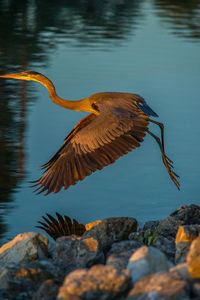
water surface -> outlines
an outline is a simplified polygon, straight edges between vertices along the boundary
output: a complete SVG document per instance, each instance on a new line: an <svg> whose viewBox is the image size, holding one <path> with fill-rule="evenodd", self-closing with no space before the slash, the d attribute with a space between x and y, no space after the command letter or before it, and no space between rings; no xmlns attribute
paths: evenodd
<svg viewBox="0 0 200 300"><path fill-rule="evenodd" d="M48 93L44 87L34 82L26 82L0 79L0 201L1 205L0 220L1 226L0 233L3 243L23 231L34 231L38 220L47 212L54 215L56 211L62 214L66 214L84 223L112 216L133 216L142 222L146 220L163 218L183 204L200 203L200 163L199 159L200 147L200 129L199 122L200 98L200 1L124 1L96 1L64 1L56 0L49 6L48 1L0 1L0 74L17 72L23 70L33 70L43 73L53 81L60 96L69 99L81 99L93 93L107 91L134 92L143 96L151 107L159 114L159 121L165 123L166 153L174 162L176 171L181 177L181 191L179 192L169 177L162 163L160 152L156 143L150 136L146 136L140 148L119 159L116 163L88 177L83 181L65 191L47 196L34 194L29 182L41 177L40 166L46 162L58 149L66 136L79 120L87 114L63 109L49 100ZM151 124L152 131L159 135L159 130Z"/></svg>

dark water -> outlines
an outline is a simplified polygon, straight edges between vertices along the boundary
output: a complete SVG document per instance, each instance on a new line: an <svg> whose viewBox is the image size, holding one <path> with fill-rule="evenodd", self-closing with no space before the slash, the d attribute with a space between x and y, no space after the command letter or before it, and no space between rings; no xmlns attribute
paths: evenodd
<svg viewBox="0 0 200 300"><path fill-rule="evenodd" d="M56 211L76 218L83 223L110 216L134 216L140 221L163 218L182 204L200 203L200 126L199 122L200 102L200 1L124 1L80 1L50 1L22 1L0 1L0 74L17 72L23 70L34 70L45 74L53 81L61 98L79 99L99 91L111 91L134 92L142 95L153 109L160 115L159 121L165 123L166 137L166 150L168 155L175 163L176 172L181 176L181 189L179 193L170 179L162 163L158 147L151 137L147 136L141 147L121 159L114 164L94 174L66 191L47 196L33 194L29 182L41 177L40 165L44 164L60 146L67 134L85 114L62 109L50 101L45 88L36 83L0 79L0 236L4 242L23 231L34 231L38 220L47 212L54 215ZM151 130L158 134L156 127L151 125Z"/></svg>

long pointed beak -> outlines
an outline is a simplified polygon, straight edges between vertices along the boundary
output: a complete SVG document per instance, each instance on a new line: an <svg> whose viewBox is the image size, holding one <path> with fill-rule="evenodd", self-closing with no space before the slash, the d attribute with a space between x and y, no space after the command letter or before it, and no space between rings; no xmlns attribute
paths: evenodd
<svg viewBox="0 0 200 300"><path fill-rule="evenodd" d="M15 79L28 80L28 79L24 77L26 76L24 76L20 73L12 73L14 74L10 74L0 75L1 78L10 78Z"/></svg>

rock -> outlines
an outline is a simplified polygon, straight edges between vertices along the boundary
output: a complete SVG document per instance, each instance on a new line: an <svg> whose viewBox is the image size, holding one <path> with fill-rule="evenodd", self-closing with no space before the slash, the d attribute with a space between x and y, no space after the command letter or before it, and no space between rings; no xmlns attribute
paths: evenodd
<svg viewBox="0 0 200 300"><path fill-rule="evenodd" d="M195 300L200 299L200 283L195 283L192 287L192 289L193 293L196 298L194 299L197 299Z"/></svg>
<svg viewBox="0 0 200 300"><path fill-rule="evenodd" d="M15 296L23 294L27 296L21 299L32 299L33 294L37 291L42 283L49 279L54 279L61 284L65 276L60 276L59 269L49 262L45 261L43 262L35 261L30 263L22 264L16 264L10 265L3 269L4 271L3 277L4 283L3 281L4 286L1 286L0 291L3 291L0 294L0 299L19 299ZM0 280L1 284L3 282Z"/></svg>
<svg viewBox="0 0 200 300"><path fill-rule="evenodd" d="M9 281L10 279L8 270L6 268L2 268L0 271L0 290L7 289L9 288Z"/></svg>
<svg viewBox="0 0 200 300"><path fill-rule="evenodd" d="M193 278L200 278L200 234L191 244L190 249L187 256L186 260L187 260L188 269L190 274Z"/></svg>
<svg viewBox="0 0 200 300"><path fill-rule="evenodd" d="M82 268L89 267L96 263L104 262L104 257L103 253L99 248L99 244L97 240L93 238L86 238L74 236L69 236L65 237L58 238L54 247L53 256L53 261L54 265L58 266L63 269L66 274L78 268Z"/></svg>
<svg viewBox="0 0 200 300"><path fill-rule="evenodd" d="M141 279L136 283L126 299L129 300L151 300L149 299L156 300L188 300L190 299L186 291L186 281L182 280L182 279L178 273L159 272L152 275L145 277Z"/></svg>
<svg viewBox="0 0 200 300"><path fill-rule="evenodd" d="M174 212L164 220L160 221L158 228L158 233L168 238L170 236L174 238L175 238L177 231L179 226L183 225L200 224L200 206L194 205L193 204L188 207L186 206L181 206L178 210Z"/></svg>
<svg viewBox="0 0 200 300"><path fill-rule="evenodd" d="M174 263L174 258L176 249L175 245L174 238L170 237L168 238L161 235L157 233L152 245L153 246L157 248L166 255L169 260Z"/></svg>
<svg viewBox="0 0 200 300"><path fill-rule="evenodd" d="M78 296L82 299L92 300L104 300L119 299L130 288L131 282L129 273L126 271L123 272L111 266L97 265L88 270L82 269L71 272L65 279L63 284L59 290L57 298L59 300L68 299L67 296L69 295Z"/></svg>
<svg viewBox="0 0 200 300"><path fill-rule="evenodd" d="M49 279L42 283L40 287L33 297L32 300L49 300L56 299L56 298L58 291L58 286L53 280Z"/></svg>
<svg viewBox="0 0 200 300"><path fill-rule="evenodd" d="M192 241L199 235L200 231L200 225L185 225L183 226L179 226L176 236L176 241L175 239L176 247L175 260L176 264L179 263L185 262L186 261L186 257L190 247Z"/></svg>
<svg viewBox="0 0 200 300"><path fill-rule="evenodd" d="M180 225L184 225L184 221L177 219L170 215L165 219L161 221L160 222L158 228L158 234L159 234L167 238L171 237L175 238L178 228Z"/></svg>
<svg viewBox="0 0 200 300"><path fill-rule="evenodd" d="M137 230L137 223L136 219L132 218L124 217L120 217L122 218L109 218L105 219L98 225L85 232L82 237L88 237L86 238L92 237L98 240L100 248L104 251L107 251L114 241L115 242L125 240L127 240L130 233Z"/></svg>
<svg viewBox="0 0 200 300"><path fill-rule="evenodd" d="M44 235L37 233L31 232L27 232L29 233L25 233L17 235L13 240L3 245L0 249L0 264L1 266L5 266L11 263L23 263L38 259L42 257L45 257L45 255L48 255L48 240Z"/></svg>
<svg viewBox="0 0 200 300"><path fill-rule="evenodd" d="M173 218L182 222L182 226L183 225L200 224L200 206L192 204L190 206L186 206L186 205L180 207L177 211L173 212L170 216L174 217Z"/></svg>
<svg viewBox="0 0 200 300"><path fill-rule="evenodd" d="M151 235L155 232L160 222L160 220L157 220L153 221L149 221L145 222L144 226L143 227L143 231L151 230L150 231Z"/></svg>
<svg viewBox="0 0 200 300"><path fill-rule="evenodd" d="M130 271L132 279L133 282L137 282L140 279L145 276L147 276L156 272L168 270L172 265L171 264L163 253L157 249L153 247L150 247L144 246L135 251L135 253L130 257L127 268Z"/></svg>
<svg viewBox="0 0 200 300"><path fill-rule="evenodd" d="M129 237L128 238L129 240L133 240L144 244L145 236L145 231L140 229L135 232L130 233Z"/></svg>
<svg viewBox="0 0 200 300"><path fill-rule="evenodd" d="M174 272L178 273L181 277L181 278L185 280L190 281L192 280L192 278L188 270L187 263L181 263L177 265L172 267L172 268L169 269L169 272Z"/></svg>
<svg viewBox="0 0 200 300"><path fill-rule="evenodd" d="M185 225L183 226L179 226L176 236L176 241L175 239L176 245L181 242L192 242L200 233L200 225Z"/></svg>
<svg viewBox="0 0 200 300"><path fill-rule="evenodd" d="M181 242L176 245L175 259L175 263L178 264L185 262L186 262L186 257L190 247L191 242Z"/></svg>
<svg viewBox="0 0 200 300"><path fill-rule="evenodd" d="M119 242L113 243L111 248L107 254L106 263L108 265L110 265L120 269L126 268L130 257L136 250L142 246L142 243L140 243L136 241L123 241Z"/></svg>

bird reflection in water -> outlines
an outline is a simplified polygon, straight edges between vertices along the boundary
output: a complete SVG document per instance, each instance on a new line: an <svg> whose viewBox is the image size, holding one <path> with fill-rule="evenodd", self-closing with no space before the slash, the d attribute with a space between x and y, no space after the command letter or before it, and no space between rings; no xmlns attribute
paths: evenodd
<svg viewBox="0 0 200 300"><path fill-rule="evenodd" d="M13 74L1 75L0 78L9 78L23 80L30 80L40 82L48 89L51 100L58 105L65 108L73 110L90 112L90 114L79 122L69 134L61 147L56 153L43 167L45 170L45 174L35 182L36 190L39 193L46 191L46 195L52 192L57 193L63 187L65 189L88 176L92 173L114 162L121 156L138 147L147 133L151 135L158 144L161 152L163 162L168 172L170 177L178 189L180 189L180 185L178 181L179 176L173 171L173 162L165 155L164 140L164 128L163 124L155 121L149 117L159 117L147 104L143 98L138 95L130 93L108 92L94 94L81 100L71 101L60 98L56 93L54 85L48 78L41 74L33 71L29 71ZM153 123L159 126L161 130L161 139L148 129L149 122Z"/></svg>

